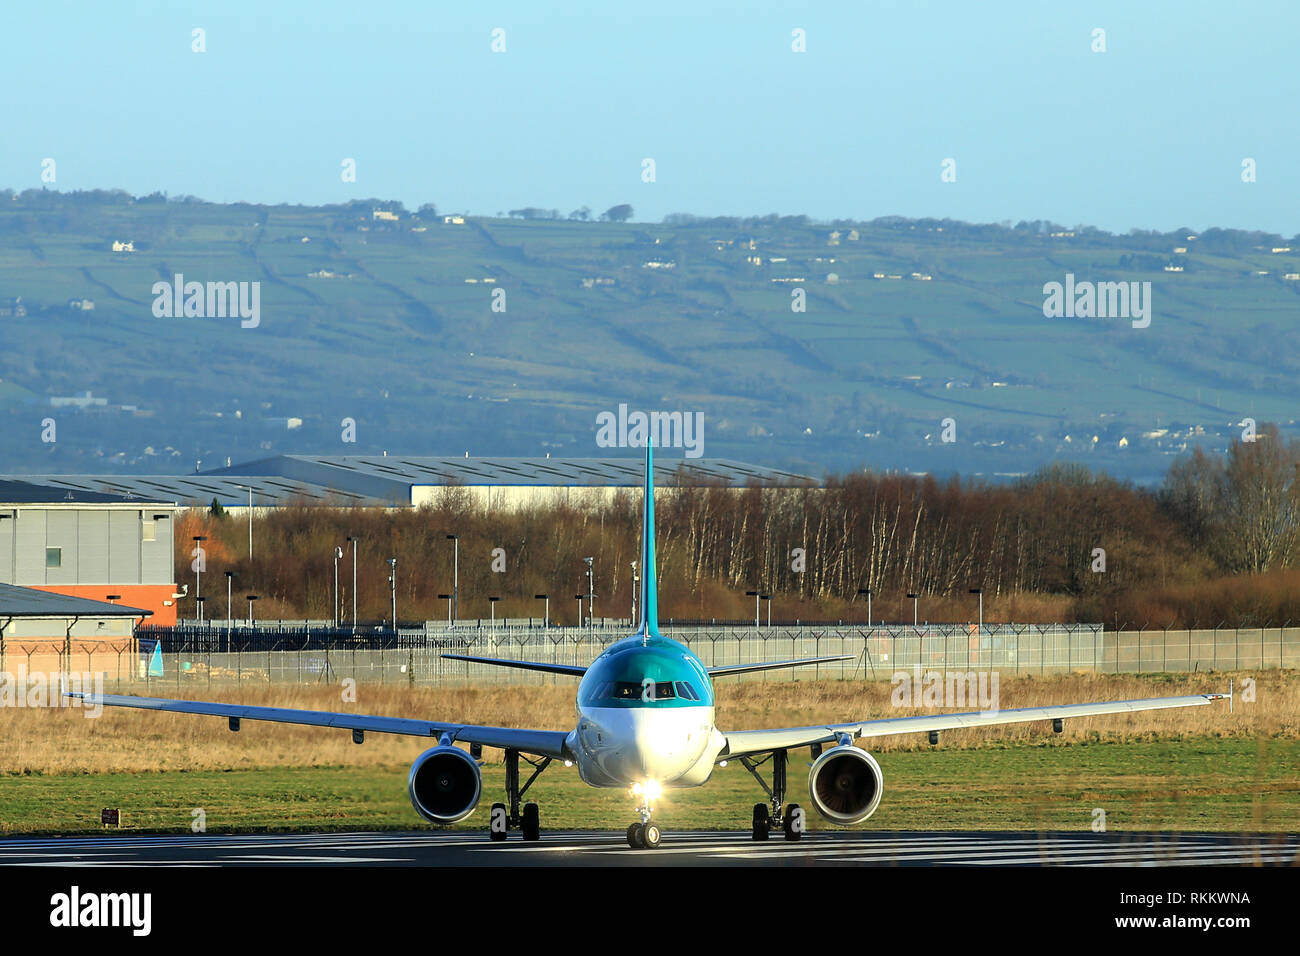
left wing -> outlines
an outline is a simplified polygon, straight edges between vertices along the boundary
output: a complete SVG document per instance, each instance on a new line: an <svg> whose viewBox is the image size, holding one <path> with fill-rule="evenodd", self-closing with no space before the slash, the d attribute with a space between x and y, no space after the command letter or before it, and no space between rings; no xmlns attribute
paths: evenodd
<svg viewBox="0 0 1300 956"><path fill-rule="evenodd" d="M726 676L770 670L842 661L855 659L857 655L838 655L830 656L778 661L757 662L747 664L725 665L705 668L710 677Z"/></svg>
<svg viewBox="0 0 1300 956"><path fill-rule="evenodd" d="M92 706L118 706L160 711L224 717L231 721L231 730L238 729L238 721L244 719L318 726L361 732L373 732L438 738L447 733L455 741L513 750L560 759L572 759L566 744L567 732L506 728L354 714L116 695L100 695L72 692L66 696L80 699Z"/></svg>
<svg viewBox="0 0 1300 956"><path fill-rule="evenodd" d="M1231 698L1231 693L1194 695L1096 703L1074 704L936 715L925 715L795 728L743 731L726 734L726 744L717 759L760 753L821 743L833 743L845 734L855 739L917 732L938 731L1040 720L1074 718L1087 716L1207 705L1213 701Z"/></svg>
<svg viewBox="0 0 1300 956"><path fill-rule="evenodd" d="M441 654L441 658L477 663L546 672L563 674L571 676L582 677L588 668L581 666L483 657L454 654Z"/></svg>

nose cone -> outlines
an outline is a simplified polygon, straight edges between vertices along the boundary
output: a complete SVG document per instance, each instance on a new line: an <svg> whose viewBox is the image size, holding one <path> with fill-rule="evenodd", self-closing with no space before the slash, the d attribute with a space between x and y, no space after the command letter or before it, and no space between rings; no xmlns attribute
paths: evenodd
<svg viewBox="0 0 1300 956"><path fill-rule="evenodd" d="M682 775L698 761L708 740L707 719L701 719L701 708L661 708L650 706L606 711L604 723L609 730L613 745L608 750L605 765L610 774L630 784L650 779L664 784Z"/></svg>

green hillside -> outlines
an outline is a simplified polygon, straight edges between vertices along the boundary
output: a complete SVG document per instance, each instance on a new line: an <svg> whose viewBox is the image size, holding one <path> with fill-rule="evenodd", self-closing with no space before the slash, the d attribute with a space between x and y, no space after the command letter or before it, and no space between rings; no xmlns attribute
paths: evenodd
<svg viewBox="0 0 1300 956"><path fill-rule="evenodd" d="M1300 240L1226 230L1119 236L1043 223L1002 226L891 218L865 223L813 223L802 217L700 220L676 215L663 224L469 217L461 225L377 199L330 207L222 205L111 193L46 193L0 193L0 447L10 471L177 471L272 453L611 454L595 445L595 415L625 402L632 408L701 411L705 417L705 453L820 473L862 466L987 474L1025 472L1051 460L1076 460L1142 481L1159 475L1190 442L1222 448L1245 416L1291 424L1298 395L1300 280ZM1044 318L1044 286L1069 274L1079 282L1151 282L1151 323L1140 329L1124 318ZM189 282L260 282L260 324L242 329L239 318L155 317L153 285L179 273ZM52 408L50 398L88 392L106 406ZM57 420L57 442L41 442L41 419ZM343 444L341 420L356 419L357 443ZM944 418L955 419L956 442L940 441ZM791 310L796 289L806 295L806 311Z"/></svg>

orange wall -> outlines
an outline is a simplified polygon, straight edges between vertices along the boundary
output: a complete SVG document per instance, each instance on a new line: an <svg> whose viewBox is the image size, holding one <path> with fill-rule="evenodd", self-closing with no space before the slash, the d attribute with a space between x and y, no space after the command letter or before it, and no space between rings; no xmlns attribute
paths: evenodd
<svg viewBox="0 0 1300 956"><path fill-rule="evenodd" d="M159 585L32 585L33 589L100 601L106 601L109 594L121 595L121 599L112 603L154 611L153 615L144 619L143 623L165 626L175 625L177 621L177 609L174 602L171 606L164 606L164 601L170 600L176 589L174 584Z"/></svg>

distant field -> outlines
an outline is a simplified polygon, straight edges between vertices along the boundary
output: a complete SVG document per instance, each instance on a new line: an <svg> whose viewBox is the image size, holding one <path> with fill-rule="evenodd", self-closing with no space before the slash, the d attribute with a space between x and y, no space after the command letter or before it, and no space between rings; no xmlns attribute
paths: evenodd
<svg viewBox="0 0 1300 956"><path fill-rule="evenodd" d="M1104 809L1109 830L1295 830L1300 814L1300 694L1292 673L1260 672L1254 702L1171 711L1069 721L1060 737L1041 725L946 733L936 749L914 735L873 744L885 774L885 799L867 829L1087 829L1095 808ZM196 807L204 810L209 831L309 829L420 828L405 791L408 765L431 741L372 734L359 748L344 733L246 722L240 734L231 734L220 719L113 710L92 721L74 710L27 710L0 710L0 833L96 832L101 807L121 807L127 829L188 831ZM889 684L810 682L723 685L718 720L721 727L759 727L916 712L888 707ZM462 719L475 722L560 728L572 724L572 687L518 687L434 692L361 687L358 711ZM1168 695L1226 688L1227 674L1194 677L1157 675L1006 680L1002 685L1001 707ZM732 763L702 788L669 792L657 812L665 829L744 828L762 791L741 766ZM528 793L541 804L544 827L621 829L630 820L631 800L625 792L587 789L574 770L554 763ZM336 690L291 688L243 691L242 702L340 709ZM503 798L503 771L498 752L488 751L481 808L461 828L483 828L488 804ZM807 750L791 753L791 800L806 803Z"/></svg>

